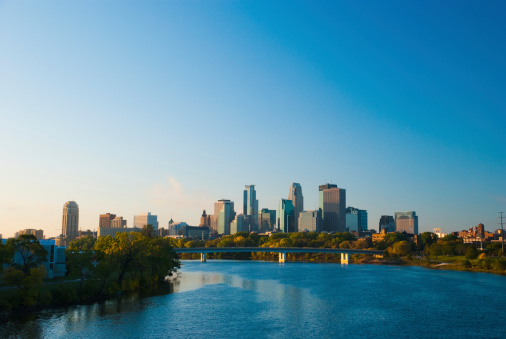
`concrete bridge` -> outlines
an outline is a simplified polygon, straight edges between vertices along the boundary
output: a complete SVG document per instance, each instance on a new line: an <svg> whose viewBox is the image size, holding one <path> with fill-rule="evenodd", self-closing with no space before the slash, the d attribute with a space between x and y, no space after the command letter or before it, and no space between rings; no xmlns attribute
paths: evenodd
<svg viewBox="0 0 506 339"><path fill-rule="evenodd" d="M174 248L174 251L178 253L201 253L201 262L206 262L207 257L207 253L220 253L231 252L235 253L246 252L260 252L279 253L279 262L285 262L287 253L310 253L341 254L341 263L348 263L349 259L349 254L358 254L381 255L385 252L378 250L343 249L319 248L294 248L266 247L200 247L196 248Z"/></svg>

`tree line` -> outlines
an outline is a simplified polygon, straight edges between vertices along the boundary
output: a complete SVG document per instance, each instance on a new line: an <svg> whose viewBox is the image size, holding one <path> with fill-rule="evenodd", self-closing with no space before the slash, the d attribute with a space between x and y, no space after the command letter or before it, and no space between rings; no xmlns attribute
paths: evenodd
<svg viewBox="0 0 506 339"><path fill-rule="evenodd" d="M66 250L66 260L67 280L57 284L43 281L47 271L42 264L47 260L47 252L34 235L22 235L16 238L8 239L5 245L0 244L0 258L2 262L0 269L0 279L2 286L12 286L17 287L14 294L11 289L0 290L0 308L5 311L13 311L60 305L68 305L93 301L122 293L150 288L160 284L180 266L177 254L173 250L170 239L153 236L152 228L146 226L141 232L119 233L114 237L108 236L96 239L90 236L72 241Z"/></svg>
<svg viewBox="0 0 506 339"><path fill-rule="evenodd" d="M459 266L468 269L475 269L505 273L506 269L506 260L502 258L501 244L489 242L484 244L483 252L471 244L467 244L454 235L448 235L439 239L436 234L429 232L420 233L416 242L411 234L397 232L387 233L382 240L374 241L370 238L359 239L347 232L333 234L312 232L275 233L269 236L245 232L240 232L233 235L223 236L217 239L204 241L184 238L170 240L173 247L178 248L211 247L292 247L354 249L384 250L385 260L393 263L416 264L427 264L450 257L459 257ZM209 253L208 258L267 260L277 260L277 253L251 252L253 253ZM288 260L305 261L340 262L340 256L333 254L303 253L289 253ZM197 259L199 254L185 253L181 255L183 259ZM367 255L354 255L352 260L367 257Z"/></svg>

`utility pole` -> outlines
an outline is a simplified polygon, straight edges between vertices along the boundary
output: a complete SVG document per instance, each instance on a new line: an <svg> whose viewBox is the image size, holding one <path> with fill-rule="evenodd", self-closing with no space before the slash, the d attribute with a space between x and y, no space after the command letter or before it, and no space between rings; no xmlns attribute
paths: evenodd
<svg viewBox="0 0 506 339"><path fill-rule="evenodd" d="M502 250L502 257L504 257L504 236L503 219L503 213L505 212L499 212L500 216L501 223L500 221L501 228Z"/></svg>

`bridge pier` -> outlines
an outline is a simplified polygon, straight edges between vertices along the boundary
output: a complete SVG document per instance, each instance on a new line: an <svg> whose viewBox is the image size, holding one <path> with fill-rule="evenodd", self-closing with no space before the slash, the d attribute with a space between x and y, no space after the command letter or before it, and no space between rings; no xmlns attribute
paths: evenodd
<svg viewBox="0 0 506 339"><path fill-rule="evenodd" d="M206 262L207 253L201 253L201 260L199 261L203 262Z"/></svg>
<svg viewBox="0 0 506 339"><path fill-rule="evenodd" d="M279 253L279 261L280 263L284 263L286 261L286 257L287 253Z"/></svg>
<svg viewBox="0 0 506 339"><path fill-rule="evenodd" d="M341 253L341 264L348 264L349 260L349 254L347 253Z"/></svg>

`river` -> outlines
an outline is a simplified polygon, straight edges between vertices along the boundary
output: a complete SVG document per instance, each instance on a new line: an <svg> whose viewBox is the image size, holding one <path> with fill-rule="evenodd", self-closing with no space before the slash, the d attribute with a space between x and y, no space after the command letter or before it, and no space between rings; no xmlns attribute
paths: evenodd
<svg viewBox="0 0 506 339"><path fill-rule="evenodd" d="M506 338L506 277L491 274L434 270L417 267L299 263L290 262L283 264L271 262L210 260L206 263L185 260L174 284L174 293L147 297L135 295L88 305L49 310L13 319L0 325L1 338L21 337L32 338L163 338L167 337L188 338L305 338L309 337L328 338L350 337L379 338L383 337L410 338Z"/></svg>

